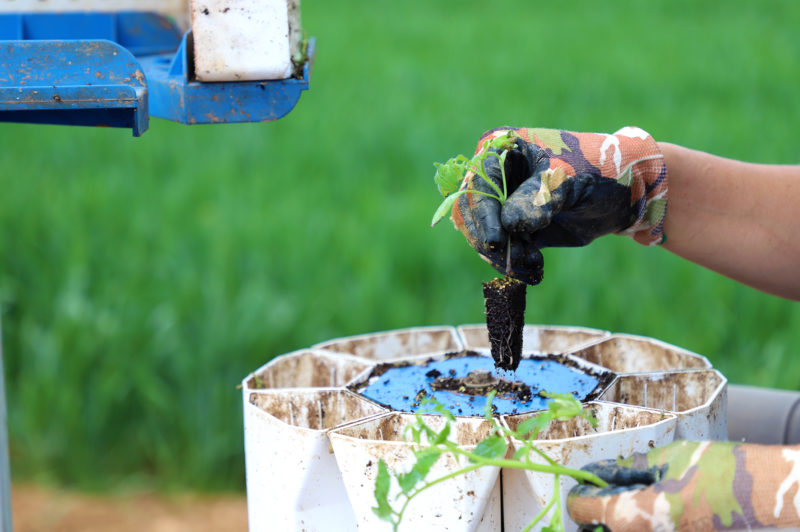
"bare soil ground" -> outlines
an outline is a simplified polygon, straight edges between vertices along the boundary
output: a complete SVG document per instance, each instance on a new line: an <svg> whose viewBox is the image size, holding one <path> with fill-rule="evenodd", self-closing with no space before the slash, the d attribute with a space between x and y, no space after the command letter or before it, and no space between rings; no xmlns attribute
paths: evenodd
<svg viewBox="0 0 800 532"><path fill-rule="evenodd" d="M144 530L155 532L176 532L247 531L246 496L170 495L140 494L125 496L108 496L92 495L28 485L15 485L12 489L12 507L14 528L16 532L96 532L113 530L117 532L138 532Z"/></svg>

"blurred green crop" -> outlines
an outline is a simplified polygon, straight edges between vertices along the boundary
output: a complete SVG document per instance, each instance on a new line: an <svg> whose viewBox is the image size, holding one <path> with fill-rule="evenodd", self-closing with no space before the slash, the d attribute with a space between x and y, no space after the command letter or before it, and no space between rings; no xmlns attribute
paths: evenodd
<svg viewBox="0 0 800 532"><path fill-rule="evenodd" d="M83 488L242 489L243 471L240 380L273 356L338 336L418 325L482 322L481 282L495 274L448 224L427 226L440 198L432 180L433 162L471 151L483 130L504 124L607 132L637 124L658 138L730 157L769 163L800 163L800 41L797 37L800 3L792 1L515 2L325 2L310 0L303 3L304 25L318 41L311 86L292 113L275 123L188 127L154 119L148 132L137 140L124 130L0 124L0 293L14 478L67 484ZM796 389L800 380L800 306L742 286L657 249L646 248L622 237L607 237L583 249L545 250L545 282L528 291L527 323L578 325L651 336L703 354L734 382Z"/></svg>

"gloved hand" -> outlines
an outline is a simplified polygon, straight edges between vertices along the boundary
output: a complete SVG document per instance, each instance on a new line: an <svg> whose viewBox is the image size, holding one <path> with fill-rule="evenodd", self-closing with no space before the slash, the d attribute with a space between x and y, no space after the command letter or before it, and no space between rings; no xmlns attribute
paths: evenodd
<svg viewBox="0 0 800 532"><path fill-rule="evenodd" d="M600 523L614 532L638 531L701 531L774 527L800 526L800 446L775 446L726 442L678 442L624 459L602 461L584 467L610 484L605 489L582 484L574 487L569 494L567 506L571 519L593 531Z"/></svg>
<svg viewBox="0 0 800 532"><path fill-rule="evenodd" d="M509 197L502 207L497 200L478 194L464 194L455 202L452 213L454 223L475 250L497 270L530 284L541 282L543 267L541 248L583 246L600 236L611 233L625 234L646 245L660 244L663 239L663 222L666 210L667 178L663 157L654 140L641 129L626 127L613 134L579 133L548 129L517 129L505 127L489 131L481 137L476 154L483 149L485 141L515 131L517 147L507 154L505 166ZM488 176L502 188L501 171L497 157L488 157L483 165ZM465 178L463 187L491 193L491 186L470 171ZM511 251L506 253L510 235Z"/></svg>

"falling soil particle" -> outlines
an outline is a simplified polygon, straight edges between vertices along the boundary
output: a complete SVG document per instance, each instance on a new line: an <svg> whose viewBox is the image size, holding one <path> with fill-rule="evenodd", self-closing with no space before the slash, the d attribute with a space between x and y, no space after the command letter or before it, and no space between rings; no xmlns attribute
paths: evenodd
<svg viewBox="0 0 800 532"><path fill-rule="evenodd" d="M526 304L526 284L512 279L497 278L487 283L483 283L483 289L486 313L486 320L492 356L497 368L514 371L518 366L521 358L525 308Z"/></svg>

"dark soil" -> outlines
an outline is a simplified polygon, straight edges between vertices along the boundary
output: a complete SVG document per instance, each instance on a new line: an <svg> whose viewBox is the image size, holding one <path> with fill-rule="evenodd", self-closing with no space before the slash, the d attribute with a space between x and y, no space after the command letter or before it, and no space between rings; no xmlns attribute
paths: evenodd
<svg viewBox="0 0 800 532"><path fill-rule="evenodd" d="M485 300L486 320L492 356L496 367L507 370L515 370L519 365L522 349L522 336L524 324L524 315L526 304L526 284L517 280L496 278L487 283L483 283L483 291Z"/></svg>
<svg viewBox="0 0 800 532"><path fill-rule="evenodd" d="M488 395L493 389L506 403L504 413L517 413L515 403L524 412L542 409L543 391L570 392L584 402L593 400L606 390L615 377L614 373L586 367L564 354L531 354L520 358L519 366L513 376L499 374L487 363L484 355L467 350L418 359L378 363L366 380L350 383L347 388L393 410L415 413L427 396L439 393L448 398L442 403L456 415L481 416L483 411L474 409L475 397ZM575 383L576 389L555 381L542 379L536 368L542 371L548 361L576 369L599 382L590 392L586 380L579 378ZM485 363L463 375L452 369L425 367L430 364L461 357L480 357ZM399 374L386 375L390 370L418 366L406 376ZM369 388L382 391L379 398L367 394ZM397 386L387 394L386 390L391 375L391 386ZM464 369L469 365L465 362Z"/></svg>
<svg viewBox="0 0 800 532"><path fill-rule="evenodd" d="M531 400L532 394L531 387L521 381L512 381L500 378L490 377L491 380L480 384L470 380L470 376L460 378L450 377L440 377L435 379L431 386L434 391L442 390L454 392L470 396L486 396L492 391L496 391L498 397L516 398L519 402L526 402Z"/></svg>

